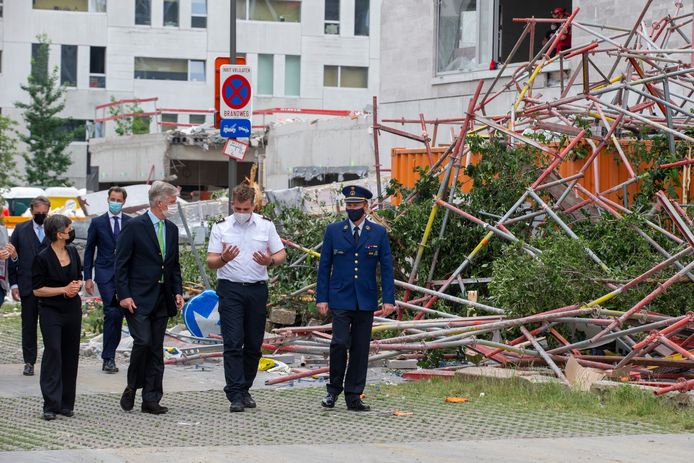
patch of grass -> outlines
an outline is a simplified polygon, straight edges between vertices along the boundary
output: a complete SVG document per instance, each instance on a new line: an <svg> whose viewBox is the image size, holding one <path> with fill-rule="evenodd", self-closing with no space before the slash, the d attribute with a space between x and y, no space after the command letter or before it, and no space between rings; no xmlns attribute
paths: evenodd
<svg viewBox="0 0 694 463"><path fill-rule="evenodd" d="M551 383L536 384L520 379L511 379L503 380L484 378L454 378L449 380L436 379L395 385L382 386L373 395L399 395L409 400L438 399L443 401L445 397L466 397L479 405L492 404L516 411L541 411L570 414L580 416L645 423L657 425L672 432L694 432L694 410L690 408L682 408L661 397L656 397L652 393L630 386L625 385L612 389L601 395L587 392L573 391L559 384Z"/></svg>

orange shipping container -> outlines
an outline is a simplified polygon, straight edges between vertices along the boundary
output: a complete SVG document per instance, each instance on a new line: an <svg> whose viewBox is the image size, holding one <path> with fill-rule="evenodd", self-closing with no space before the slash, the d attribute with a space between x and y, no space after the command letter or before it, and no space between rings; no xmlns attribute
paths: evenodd
<svg viewBox="0 0 694 463"><path fill-rule="evenodd" d="M625 165L619 159L619 155L613 147L607 147L601 153L591 167L587 169L584 176L579 182L584 187L592 193L607 190L627 180L629 175ZM422 167L429 166L429 160L425 149L392 148L391 153L391 170L392 178L407 188L413 188L420 175L414 171L415 167ZM584 159L561 162L558 170L561 176L565 178L578 173L585 163ZM689 182L688 196L682 196L682 188L677 188L678 201L689 202L694 195L694 182ZM461 172L458 181L462 183L462 192L467 193L472 187L472 180ZM611 200L622 204L624 189L617 191L606 196ZM446 147L432 148L432 156L435 163L445 151ZM639 191L639 186L637 181L627 187L630 199ZM621 144L628 157L633 146L630 142L625 142ZM473 153L470 159L470 164L475 165L479 158L479 154ZM392 199L393 204L399 204L402 198L398 197ZM683 168L679 168L680 184L683 180ZM644 171L646 166L642 165L639 170ZM596 183L599 188L596 192ZM438 178L442 180L442 174ZM450 184L454 183L452 178Z"/></svg>

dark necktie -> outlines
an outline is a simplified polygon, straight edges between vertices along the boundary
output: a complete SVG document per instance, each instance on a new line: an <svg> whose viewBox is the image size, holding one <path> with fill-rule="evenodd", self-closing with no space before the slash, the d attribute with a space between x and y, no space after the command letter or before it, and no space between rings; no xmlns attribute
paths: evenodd
<svg viewBox="0 0 694 463"><path fill-rule="evenodd" d="M119 235L120 231L119 217L115 216L113 217L114 221L114 226L113 230L114 238L117 239Z"/></svg>
<svg viewBox="0 0 694 463"><path fill-rule="evenodd" d="M354 229L353 238L354 236L355 243L358 242L359 238L359 228L357 225Z"/></svg>

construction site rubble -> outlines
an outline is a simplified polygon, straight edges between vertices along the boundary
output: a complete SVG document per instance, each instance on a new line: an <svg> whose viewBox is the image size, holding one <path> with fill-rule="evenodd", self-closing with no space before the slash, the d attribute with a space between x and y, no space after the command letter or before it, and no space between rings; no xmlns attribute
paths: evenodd
<svg viewBox="0 0 694 463"><path fill-rule="evenodd" d="M438 187L425 231L412 255L408 281L395 280L400 292L397 319L375 317L370 361L374 364L387 359L390 366L407 368L433 351L443 351L441 365L447 356L457 358L458 364L405 374L413 378L450 377L451 372L473 366L522 369L541 367L564 385L584 390L602 379L651 387L655 394L677 391L684 392L694 388L694 238L689 201L692 158L692 95L694 91L694 55L692 51L692 14L676 1L675 11L648 26L642 21L652 2L647 2L631 29L581 24L579 8L566 19L517 18L527 26L492 82L479 81L465 113L458 118L441 119L424 117L379 120L374 97L373 128L376 169L380 180L379 136L385 132L422 143L428 162L420 176L436 180ZM610 269L590 247L582 250L604 274L602 296L522 317L512 317L512 311L466 295L461 275L491 241L502 240L516 245L534 259L543 251L513 234L511 224L530 223L539 218L573 240L582 241L571 225L575 213L592 222L604 214L619 220L630 215L629 192L665 169L675 169L676 189L660 184L644 228L632 226L662 258L658 264L626 281L610 281ZM465 201L458 201L460 180L480 156L471 144L472 137L500 141L510 147L524 146L540 151L547 161L537 168L537 175L506 213L492 220L465 207ZM477 247L459 250L459 266L452 274L440 275L436 272L438 250L431 263L422 258L433 239L435 218L443 213L439 238L456 215L481 229ZM329 349L331 325L276 327L276 338L265 342L264 348L277 352L327 356ZM559 32L526 64L513 66L514 56L540 21L557 21L560 32L569 28L586 33L592 41L556 52ZM624 148L625 139L643 141L663 137L673 161L647 166L646 171ZM684 285L691 296L674 317L648 310L650 304L675 284ZM559 63L561 96L550 100L533 88L543 68ZM615 151L628 175L626 179L595 179L601 154L608 148ZM608 301L617 300L638 285L649 285L651 291L636 303L617 310L602 308ZM515 89L515 103L505 114L489 114L488 107L498 96ZM444 126L458 127L453 143L435 154L432 140ZM580 170L564 177L560 169L580 146L586 151ZM269 380L271 384L314 375L328 370L325 366ZM379 180L377 209L386 209L388 198ZM296 243L295 249L316 253L316 243ZM407 204L422 193L415 188L402 201ZM386 123L417 126L417 131L409 132ZM430 268L425 282L419 270L428 263ZM625 192L622 204L612 198L615 192ZM460 307L467 308L472 316L460 316ZM661 242L666 241L676 252L668 252ZM592 186L584 180L592 175Z"/></svg>

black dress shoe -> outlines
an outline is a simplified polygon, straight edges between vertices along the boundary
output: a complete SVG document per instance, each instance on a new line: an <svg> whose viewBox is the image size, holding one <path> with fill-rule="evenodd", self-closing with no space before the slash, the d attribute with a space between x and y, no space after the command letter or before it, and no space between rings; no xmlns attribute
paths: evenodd
<svg viewBox="0 0 694 463"><path fill-rule="evenodd" d="M66 417L73 417L74 415L74 411L70 409L61 409L58 413Z"/></svg>
<svg viewBox="0 0 694 463"><path fill-rule="evenodd" d="M348 410L353 411L359 411L363 412L370 411L370 406L367 405L363 403L361 399L358 399L354 401L347 404L347 406Z"/></svg>
<svg viewBox="0 0 694 463"><path fill-rule="evenodd" d="M115 360L113 359L105 359L103 362L102 369L105 373L112 374L116 373L120 370L116 367Z"/></svg>
<svg viewBox="0 0 694 463"><path fill-rule="evenodd" d="M120 404L121 408L125 411L131 411L134 406L135 396L136 390L126 387L124 391L120 400Z"/></svg>
<svg viewBox="0 0 694 463"><path fill-rule="evenodd" d="M243 412L245 408L244 405L243 401L239 400L236 400L231 402L229 409L230 412Z"/></svg>
<svg viewBox="0 0 694 463"><path fill-rule="evenodd" d="M23 375L26 376L33 376L34 374L34 365L30 363L25 363L23 371Z"/></svg>
<svg viewBox="0 0 694 463"><path fill-rule="evenodd" d="M255 401L249 393L245 393L243 397L242 401L244 408L256 408L257 406L256 402Z"/></svg>
<svg viewBox="0 0 694 463"><path fill-rule="evenodd" d="M164 414L168 412L168 408L164 406L159 405L158 403L153 402L147 403L149 402L143 402L141 408L142 413L156 414L154 415Z"/></svg>
<svg viewBox="0 0 694 463"><path fill-rule="evenodd" d="M54 412L48 411L44 411L43 414L43 419L47 421L51 421L56 419L56 413Z"/></svg>
<svg viewBox="0 0 694 463"><path fill-rule="evenodd" d="M336 395L329 393L322 399L321 403L322 407L327 408L334 408L336 399Z"/></svg>

